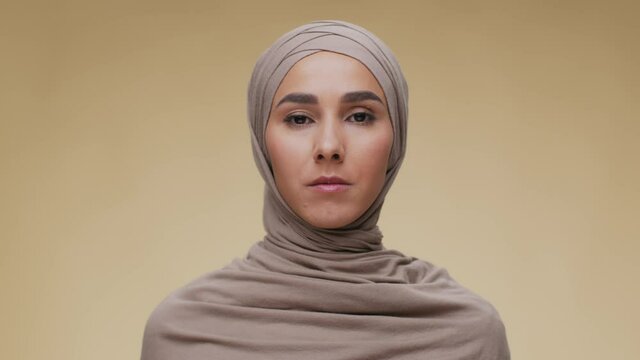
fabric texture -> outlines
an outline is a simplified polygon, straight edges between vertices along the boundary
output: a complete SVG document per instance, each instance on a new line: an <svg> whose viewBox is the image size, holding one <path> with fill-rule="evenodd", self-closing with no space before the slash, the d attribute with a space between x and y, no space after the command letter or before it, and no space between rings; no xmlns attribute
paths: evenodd
<svg viewBox="0 0 640 360"><path fill-rule="evenodd" d="M427 262L384 247L377 223L384 199L401 165L406 149L408 106L408 88L396 58L382 41L364 28L344 21L324 20L302 25L283 35L261 55L256 64L248 88L248 116L255 162L265 182L263 219L266 236L250 248L245 258L234 260L224 267L205 274L168 295L152 312L145 327L141 356L142 360L267 359L331 359L335 360L416 359L450 360L457 359L511 359L503 323L492 305L455 281L444 269ZM274 95L283 78L297 61L319 51L330 51L350 56L365 65L377 79L386 96L394 137L384 187L374 202L361 217L343 228L330 230L311 226L291 210L277 190L267 153L264 136Z"/></svg>

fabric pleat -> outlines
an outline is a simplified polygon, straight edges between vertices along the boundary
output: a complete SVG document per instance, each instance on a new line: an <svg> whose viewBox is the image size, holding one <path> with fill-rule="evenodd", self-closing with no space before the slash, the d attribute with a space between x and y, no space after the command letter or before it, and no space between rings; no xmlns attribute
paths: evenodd
<svg viewBox="0 0 640 360"><path fill-rule="evenodd" d="M408 87L397 60L390 50L380 39L362 27L341 20L322 20L302 25L284 34L259 57L249 82L247 110L254 160L265 183L263 217L266 236L252 246L245 257L203 275L169 294L151 313L145 327L141 360L267 359L400 360L511 359L504 326L495 308L488 302L454 280L445 269L428 262L385 247L377 224L384 199L400 168L406 149L408 108ZM301 59L319 51L331 51L352 57L367 67L377 80L384 92L394 133L394 138L384 185L374 203L355 221L339 229L325 229L312 226L296 214L283 199L276 187L265 143L266 126L275 93L286 74Z"/></svg>

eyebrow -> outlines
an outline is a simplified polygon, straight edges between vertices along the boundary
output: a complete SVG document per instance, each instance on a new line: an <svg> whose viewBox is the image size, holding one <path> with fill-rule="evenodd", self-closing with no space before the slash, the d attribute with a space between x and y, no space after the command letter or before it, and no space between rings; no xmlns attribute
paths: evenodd
<svg viewBox="0 0 640 360"><path fill-rule="evenodd" d="M307 93L301 93L290 93L285 96L280 100L276 106L277 107L286 102L289 102L305 104L318 104L318 99L315 95Z"/></svg>
<svg viewBox="0 0 640 360"><path fill-rule="evenodd" d="M370 91L355 91L344 94L341 98L341 102L348 102L346 103L357 102L367 100L373 100L378 102L383 103L381 99L374 93Z"/></svg>
<svg viewBox="0 0 640 360"><path fill-rule="evenodd" d="M309 93L304 93L297 92L293 93L289 93L280 100L276 106L277 107L286 102L289 102L305 104L318 104L318 97L314 95ZM378 102L383 103L379 96L372 92L365 90L359 91L349 92L345 94L341 97L341 102L346 103L350 103L362 101L367 100L373 100Z"/></svg>

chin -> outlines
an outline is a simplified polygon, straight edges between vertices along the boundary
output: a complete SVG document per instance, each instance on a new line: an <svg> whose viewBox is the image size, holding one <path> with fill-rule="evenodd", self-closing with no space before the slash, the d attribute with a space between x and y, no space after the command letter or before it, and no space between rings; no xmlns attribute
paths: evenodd
<svg viewBox="0 0 640 360"><path fill-rule="evenodd" d="M328 229L337 229L346 225L350 223L350 222L346 223L342 221L324 221L320 222L312 222L311 225L312 225L319 228Z"/></svg>
<svg viewBox="0 0 640 360"><path fill-rule="evenodd" d="M346 226L356 220L357 217L352 214L339 213L335 212L331 212L322 217L317 214L307 216L303 216L303 219L312 225L319 228L330 229L335 229Z"/></svg>

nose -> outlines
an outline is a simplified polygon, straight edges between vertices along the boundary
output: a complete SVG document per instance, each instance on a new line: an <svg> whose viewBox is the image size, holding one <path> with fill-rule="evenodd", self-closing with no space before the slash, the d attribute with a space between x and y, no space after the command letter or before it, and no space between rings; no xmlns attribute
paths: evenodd
<svg viewBox="0 0 640 360"><path fill-rule="evenodd" d="M327 162L342 163L344 160L344 141L342 132L339 125L332 121L324 121L322 125L318 128L318 132L314 154L314 160L317 162Z"/></svg>

